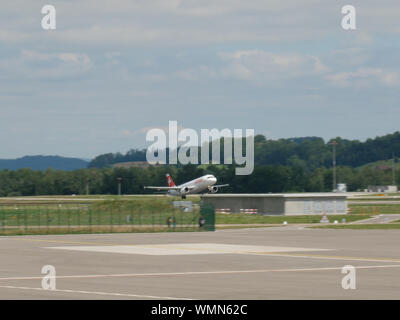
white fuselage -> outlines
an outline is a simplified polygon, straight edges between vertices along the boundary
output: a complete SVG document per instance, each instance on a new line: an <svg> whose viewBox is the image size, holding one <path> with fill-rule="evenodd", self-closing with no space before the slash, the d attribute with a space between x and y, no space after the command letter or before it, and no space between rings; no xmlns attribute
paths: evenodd
<svg viewBox="0 0 400 320"><path fill-rule="evenodd" d="M181 189L179 190L170 190L167 192L171 195L175 195L190 194L202 193L201 192L208 189L212 186L217 182L217 179L212 175L205 175L203 176L195 179L185 183L177 186ZM184 193L186 187L188 191Z"/></svg>

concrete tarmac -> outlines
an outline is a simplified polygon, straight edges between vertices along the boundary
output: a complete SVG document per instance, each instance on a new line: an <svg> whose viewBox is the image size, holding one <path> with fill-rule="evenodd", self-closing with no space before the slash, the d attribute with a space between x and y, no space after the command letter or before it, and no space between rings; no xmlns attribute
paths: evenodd
<svg viewBox="0 0 400 320"><path fill-rule="evenodd" d="M360 220L349 223L351 224L383 224L390 223L398 221L400 221L400 217L399 214L382 214L378 215L368 219Z"/></svg>
<svg viewBox="0 0 400 320"><path fill-rule="evenodd" d="M0 299L263 299L400 299L400 230L347 230L298 228L289 227L227 230L194 233L157 233L30 236L0 237ZM42 268L46 265L54 266L56 271L56 290L46 290L42 288L43 277ZM356 289L342 289L342 279L347 275L342 273L342 268L347 265L354 266L356 271Z"/></svg>

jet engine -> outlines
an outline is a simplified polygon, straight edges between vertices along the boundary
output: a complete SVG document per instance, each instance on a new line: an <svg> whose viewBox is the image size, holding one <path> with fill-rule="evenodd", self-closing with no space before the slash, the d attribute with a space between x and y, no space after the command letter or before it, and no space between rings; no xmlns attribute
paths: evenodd
<svg viewBox="0 0 400 320"><path fill-rule="evenodd" d="M180 193L183 195L188 194L190 190L188 187L184 187L180 189Z"/></svg>
<svg viewBox="0 0 400 320"><path fill-rule="evenodd" d="M210 187L209 189L210 193L217 193L219 189L217 188L219 187Z"/></svg>

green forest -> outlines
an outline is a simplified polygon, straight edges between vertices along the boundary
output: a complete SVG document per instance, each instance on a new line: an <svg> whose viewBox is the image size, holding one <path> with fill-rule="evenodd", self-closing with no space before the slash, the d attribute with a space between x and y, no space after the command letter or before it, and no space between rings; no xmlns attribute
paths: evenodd
<svg viewBox="0 0 400 320"><path fill-rule="evenodd" d="M0 172L0 196L61 195L86 194L86 185L88 181L90 194L117 194L117 178L122 178L122 194L139 194L152 193L142 187L146 185L166 186L165 174L170 173L177 184L182 183L208 173L214 174L218 179L218 183L230 183L229 187L225 188L220 192L249 193L312 192L323 192L332 190L333 177L332 168L321 167L314 170L306 170L300 166L262 165L256 165L253 174L246 176L235 175L234 166L227 166L211 165L206 168L190 165L179 168L172 166L164 166L144 168L107 168L99 169L95 168L70 171L53 170L39 171L24 169L13 171L4 170ZM349 192L363 189L372 184L392 184L392 170L382 170L367 166L363 168L356 169L346 166L339 166L337 170L337 181L347 183Z"/></svg>
<svg viewBox="0 0 400 320"><path fill-rule="evenodd" d="M357 140L348 140L338 137L325 142L321 137L309 137L271 140L262 135L256 135L254 141L255 163L259 165L278 165L294 167L301 167L308 170L314 170L321 167L328 168L332 166L333 149L332 144L334 140L337 142L336 151L336 157L338 165L356 168L372 162L390 159L395 155L400 155L400 132L394 133L372 139L368 139L364 142ZM101 155L93 159L88 166L90 168L101 168L108 167L116 163L134 161L146 161L146 150L132 149L124 155L120 153L110 153ZM223 141L221 141L221 159L223 159Z"/></svg>
<svg viewBox="0 0 400 320"><path fill-rule="evenodd" d="M177 166L167 165L144 168L113 168L112 165L119 162L136 161L146 161L146 150L131 150L125 154L106 154L98 156L89 163L89 168L68 171L49 169L40 171L30 169L0 170L0 196L63 195L86 194L86 186L88 182L90 194L117 194L117 178L122 178L122 194L139 194L152 193L142 187L146 185L166 186L165 174L170 172L177 185L205 174L214 174L218 179L218 184L231 184L221 192L248 193L307 192L324 192L332 190L333 180L332 158L333 154L332 140L326 142L321 138L315 137L269 140L258 134L255 138L255 165L254 172L247 176L235 175L235 165L195 165ZM392 184L392 156L400 154L400 132L362 142L337 138L337 183L347 183L348 191L364 190L369 185L383 185ZM399 181L399 175L396 171L396 181Z"/></svg>

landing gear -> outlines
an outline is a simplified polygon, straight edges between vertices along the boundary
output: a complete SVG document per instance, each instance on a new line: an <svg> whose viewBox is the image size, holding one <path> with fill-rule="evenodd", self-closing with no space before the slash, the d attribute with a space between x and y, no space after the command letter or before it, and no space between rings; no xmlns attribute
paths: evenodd
<svg viewBox="0 0 400 320"><path fill-rule="evenodd" d="M182 199L186 199L186 195L182 195L181 197Z"/></svg>

